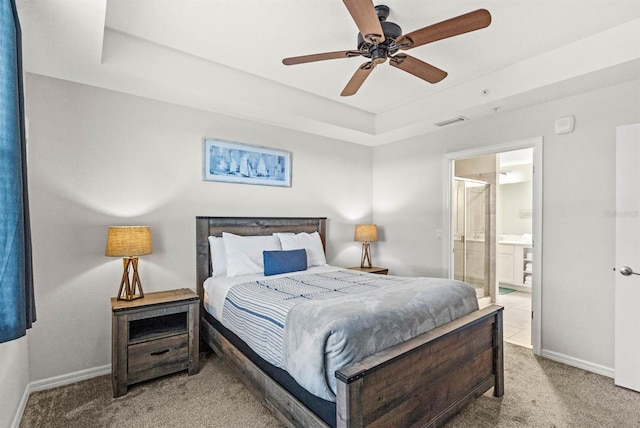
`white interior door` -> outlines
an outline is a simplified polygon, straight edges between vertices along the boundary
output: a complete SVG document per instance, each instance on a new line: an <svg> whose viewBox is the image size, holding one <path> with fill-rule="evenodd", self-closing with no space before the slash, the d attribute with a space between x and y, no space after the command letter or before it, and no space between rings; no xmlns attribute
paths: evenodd
<svg viewBox="0 0 640 428"><path fill-rule="evenodd" d="M615 384L627 388L640 391L640 124L617 127L616 166L616 253L615 298Z"/></svg>

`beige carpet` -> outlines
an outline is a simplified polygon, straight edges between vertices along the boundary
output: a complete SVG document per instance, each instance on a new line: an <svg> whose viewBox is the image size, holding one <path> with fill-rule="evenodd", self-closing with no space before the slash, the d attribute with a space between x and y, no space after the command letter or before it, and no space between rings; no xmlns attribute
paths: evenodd
<svg viewBox="0 0 640 428"><path fill-rule="evenodd" d="M184 372L132 386L127 395L116 399L112 398L110 376L104 376L51 390L33 393L29 398L20 427L24 428L149 427L281 427L278 422L244 387L237 379L225 361L213 354L203 354L201 355L202 367L199 374L189 377ZM640 427L640 394L614 386L611 379L541 358L534 357L528 349L505 343L505 396L499 399L494 398L490 391L465 409L447 424L446 428L517 427Z"/></svg>

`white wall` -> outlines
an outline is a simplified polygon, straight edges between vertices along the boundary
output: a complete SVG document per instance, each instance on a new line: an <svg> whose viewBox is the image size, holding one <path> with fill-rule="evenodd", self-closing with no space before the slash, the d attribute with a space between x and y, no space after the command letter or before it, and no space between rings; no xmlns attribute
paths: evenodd
<svg viewBox="0 0 640 428"><path fill-rule="evenodd" d="M18 339L0 344L0 427L11 427L17 414L21 413L21 409L24 404L23 399L27 399L25 395L29 383L28 340L27 335Z"/></svg>
<svg viewBox="0 0 640 428"><path fill-rule="evenodd" d="M376 243L380 265L390 267L392 273L403 275L447 275L447 261L443 252L445 240L435 240L435 230L445 226L442 213L445 208L445 153L543 136L544 142L542 320L542 352L548 351L610 370L613 368L614 219L604 214L615 207L615 126L640 121L640 83L636 81L511 112L496 115L484 120L456 125L436 133L374 148L374 220L384 232L384 240ZM576 119L575 133L557 136L554 131L555 118L573 114Z"/></svg>
<svg viewBox="0 0 640 428"><path fill-rule="evenodd" d="M111 327L110 297L116 294L122 270L122 260L104 256L107 226L122 224L147 224L151 226L155 253L140 259L140 273L145 292L185 287L195 289L195 216L200 215L297 216L328 216L328 261L338 265L353 265L360 257L360 247L353 240L353 224L371 221L371 179L372 149L187 108L30 74L27 81L26 108L30 120L29 165L35 287L38 321L30 332L30 370L32 382L110 365ZM292 151L292 188L243 185L202 181L202 139L207 136Z"/></svg>

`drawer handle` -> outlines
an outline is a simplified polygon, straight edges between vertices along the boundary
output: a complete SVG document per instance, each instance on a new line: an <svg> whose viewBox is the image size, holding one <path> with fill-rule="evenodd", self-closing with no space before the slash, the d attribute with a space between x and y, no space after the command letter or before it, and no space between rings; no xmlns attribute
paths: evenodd
<svg viewBox="0 0 640 428"><path fill-rule="evenodd" d="M150 355L155 356L164 354L170 351L169 349L165 349L165 350L153 352L152 351Z"/></svg>

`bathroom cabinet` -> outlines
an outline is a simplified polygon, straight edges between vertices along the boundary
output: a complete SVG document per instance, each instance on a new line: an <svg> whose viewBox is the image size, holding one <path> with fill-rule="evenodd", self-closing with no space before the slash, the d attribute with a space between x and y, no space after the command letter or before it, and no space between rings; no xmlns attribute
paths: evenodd
<svg viewBox="0 0 640 428"><path fill-rule="evenodd" d="M527 276L531 276L533 267L532 252L532 248L529 244L515 243L498 243L497 274L499 283L521 291L526 291L530 292L531 286L531 282L526 280Z"/></svg>

